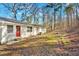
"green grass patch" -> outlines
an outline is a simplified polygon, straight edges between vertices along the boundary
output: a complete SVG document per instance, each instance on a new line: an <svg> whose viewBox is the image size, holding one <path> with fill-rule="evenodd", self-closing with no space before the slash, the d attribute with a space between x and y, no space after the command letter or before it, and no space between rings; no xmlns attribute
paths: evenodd
<svg viewBox="0 0 79 59"><path fill-rule="evenodd" d="M61 35L61 40L64 45L69 45L71 42L67 39L66 39L62 36Z"/></svg>
<svg viewBox="0 0 79 59"><path fill-rule="evenodd" d="M56 43L60 41L61 42L65 45L69 45L70 43L71 42L67 39L66 39L62 36L58 36L54 34L52 35L48 35L47 38L49 40L45 41L50 43L53 42L51 43Z"/></svg>
<svg viewBox="0 0 79 59"><path fill-rule="evenodd" d="M47 38L49 40L55 40L59 38L55 35L48 35Z"/></svg>

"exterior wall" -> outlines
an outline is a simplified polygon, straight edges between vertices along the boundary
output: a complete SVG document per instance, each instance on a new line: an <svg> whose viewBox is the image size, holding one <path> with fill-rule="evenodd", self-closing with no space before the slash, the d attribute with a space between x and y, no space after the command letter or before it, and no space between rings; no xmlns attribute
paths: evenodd
<svg viewBox="0 0 79 59"><path fill-rule="evenodd" d="M2 35L1 44L14 40L16 37L16 25L19 25L11 22L2 22ZM7 33L7 25L13 25L13 32L11 33Z"/></svg>
<svg viewBox="0 0 79 59"><path fill-rule="evenodd" d="M7 42L11 41L16 38L15 31L15 26L13 26L13 32L11 33L7 33L7 26L5 25L3 25L2 36L1 44L2 42L2 44Z"/></svg>
<svg viewBox="0 0 79 59"><path fill-rule="evenodd" d="M41 27L36 28L38 27L33 27L33 31L32 34L35 35L36 35L41 32L41 33L45 33L46 31L46 29Z"/></svg>
<svg viewBox="0 0 79 59"><path fill-rule="evenodd" d="M0 23L0 43L2 39L2 25Z"/></svg>
<svg viewBox="0 0 79 59"><path fill-rule="evenodd" d="M24 24L21 28L21 37L27 37L32 36L37 34L36 29L37 28L32 27L32 32L27 32L27 26L24 26Z"/></svg>
<svg viewBox="0 0 79 59"><path fill-rule="evenodd" d="M46 28L43 28L42 31L42 33L46 33Z"/></svg>
<svg viewBox="0 0 79 59"><path fill-rule="evenodd" d="M5 21L2 21L2 25L0 22L0 40L1 44L6 43L15 39L16 37L16 27L17 25L21 26L21 36L22 38L32 36L30 35L34 36L38 34L40 32L45 33L46 31L46 29L42 27L38 27L38 28L34 26L32 26L32 32L27 32L27 25L23 24L19 24ZM7 25L13 25L13 32L11 33L7 33ZM28 24L28 26L29 26L29 25Z"/></svg>
<svg viewBox="0 0 79 59"><path fill-rule="evenodd" d="M33 33L32 31L33 35L37 35L37 31L38 33L37 28L33 27Z"/></svg>
<svg viewBox="0 0 79 59"><path fill-rule="evenodd" d="M38 32L45 33L46 31L46 29L42 27L39 27L39 28Z"/></svg>
<svg viewBox="0 0 79 59"><path fill-rule="evenodd" d="M22 38L27 36L27 32L26 34L27 30L26 26L21 26L21 36Z"/></svg>

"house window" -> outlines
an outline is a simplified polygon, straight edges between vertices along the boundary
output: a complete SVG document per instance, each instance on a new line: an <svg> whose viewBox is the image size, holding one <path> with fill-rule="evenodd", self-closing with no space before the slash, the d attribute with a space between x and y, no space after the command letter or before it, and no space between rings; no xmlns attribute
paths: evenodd
<svg viewBox="0 0 79 59"><path fill-rule="evenodd" d="M12 33L13 31L13 25L7 25L7 33Z"/></svg>
<svg viewBox="0 0 79 59"><path fill-rule="evenodd" d="M27 32L32 32L32 27L27 27Z"/></svg>

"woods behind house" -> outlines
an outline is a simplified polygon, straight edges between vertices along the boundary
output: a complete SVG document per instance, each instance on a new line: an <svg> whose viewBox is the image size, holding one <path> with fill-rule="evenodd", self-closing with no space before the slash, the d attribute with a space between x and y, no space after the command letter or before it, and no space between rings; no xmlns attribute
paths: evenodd
<svg viewBox="0 0 79 59"><path fill-rule="evenodd" d="M0 4L1 5L3 5L6 9L7 7L7 9L11 14L9 16L14 19L16 20L20 19L20 21L25 21L30 24L32 23L36 24L40 24L46 27L46 28L48 32L51 31L60 29L61 30L66 30L71 29L77 26L79 21L79 13L78 8L79 10L79 4L77 3L68 3L70 4L66 3L45 3L45 5L41 7L40 6L39 8L37 3L26 3L28 4L24 3L13 3L11 4L7 3L5 4ZM20 16L17 15L20 14Z"/></svg>

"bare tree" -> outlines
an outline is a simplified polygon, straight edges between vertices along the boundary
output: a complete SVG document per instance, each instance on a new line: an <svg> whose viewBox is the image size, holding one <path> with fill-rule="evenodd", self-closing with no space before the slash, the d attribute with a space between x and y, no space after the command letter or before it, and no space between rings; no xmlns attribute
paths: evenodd
<svg viewBox="0 0 79 59"><path fill-rule="evenodd" d="M22 14L25 19L27 14L25 13L28 13L31 8L32 4L28 3L29 4L21 3L5 3L7 4L2 3L2 5L6 7L11 13L13 17L13 18L17 20L17 15L18 11L24 11Z"/></svg>
<svg viewBox="0 0 79 59"><path fill-rule="evenodd" d="M11 4L7 3L9 4L3 4L11 13L12 11L13 18L16 19L17 19L17 16L16 16L18 8L17 9L17 4L15 3Z"/></svg>

